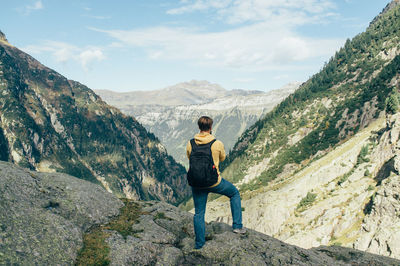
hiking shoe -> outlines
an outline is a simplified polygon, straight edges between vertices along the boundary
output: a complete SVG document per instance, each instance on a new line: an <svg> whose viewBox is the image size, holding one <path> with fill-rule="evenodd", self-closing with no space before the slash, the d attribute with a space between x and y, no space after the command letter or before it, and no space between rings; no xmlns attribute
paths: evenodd
<svg viewBox="0 0 400 266"><path fill-rule="evenodd" d="M245 234L247 231L244 227L242 228L238 229L240 228L234 229L233 228L233 232L237 234Z"/></svg>

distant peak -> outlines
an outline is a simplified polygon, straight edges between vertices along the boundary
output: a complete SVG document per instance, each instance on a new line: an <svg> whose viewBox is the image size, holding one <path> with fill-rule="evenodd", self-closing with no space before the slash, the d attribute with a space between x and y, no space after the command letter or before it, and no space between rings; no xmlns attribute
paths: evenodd
<svg viewBox="0 0 400 266"><path fill-rule="evenodd" d="M387 4L387 5L382 12L382 14L383 14L394 8L400 4L400 0L392 0L391 2Z"/></svg>
<svg viewBox="0 0 400 266"><path fill-rule="evenodd" d="M212 84L212 83L206 80L190 80L192 81L188 81L177 84L174 86L179 85L183 85L200 86L204 86L215 85L217 84Z"/></svg>
<svg viewBox="0 0 400 266"><path fill-rule="evenodd" d="M0 43L4 43L5 44L10 45L4 33L0 30Z"/></svg>
<svg viewBox="0 0 400 266"><path fill-rule="evenodd" d="M5 41L7 41L8 42L4 33L0 30L0 40Z"/></svg>
<svg viewBox="0 0 400 266"><path fill-rule="evenodd" d="M400 0L392 0L391 2L386 5L386 6L379 15L375 17L371 23L372 24L373 24L380 18L385 14L394 8L400 5Z"/></svg>

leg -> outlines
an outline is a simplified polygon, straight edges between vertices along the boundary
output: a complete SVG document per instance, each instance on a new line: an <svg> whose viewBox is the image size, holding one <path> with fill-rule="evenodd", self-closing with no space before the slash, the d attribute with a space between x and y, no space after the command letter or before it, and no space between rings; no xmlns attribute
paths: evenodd
<svg viewBox="0 0 400 266"><path fill-rule="evenodd" d="M195 207L195 214L193 219L194 225L195 237L196 235L195 242L195 248L198 249L202 247L205 243L205 213L208 194L208 191L206 190L192 188L193 198L194 203Z"/></svg>
<svg viewBox="0 0 400 266"><path fill-rule="evenodd" d="M233 222L232 227L234 229L239 229L243 227L242 222L242 216L241 201L240 194L238 190L233 184L228 181L224 179L222 179L220 184L217 186L208 190L211 192L221 194L226 196L230 198L230 203Z"/></svg>

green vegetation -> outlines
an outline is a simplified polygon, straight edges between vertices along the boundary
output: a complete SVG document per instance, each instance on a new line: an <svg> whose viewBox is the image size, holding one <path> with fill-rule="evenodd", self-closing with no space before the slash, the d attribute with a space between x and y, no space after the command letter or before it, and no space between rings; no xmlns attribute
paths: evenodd
<svg viewBox="0 0 400 266"><path fill-rule="evenodd" d="M392 114L396 113L399 109L400 101L400 94L397 90L394 87L392 92L386 100L386 110L387 112Z"/></svg>
<svg viewBox="0 0 400 266"><path fill-rule="evenodd" d="M0 160L3 161L8 161L8 156L9 152L8 147L8 143L3 133L3 131L0 127Z"/></svg>
<svg viewBox="0 0 400 266"><path fill-rule="evenodd" d="M341 185L342 184L346 181L347 181L348 177L352 175L354 172L355 168L352 168L351 170L340 177L337 183L337 185Z"/></svg>
<svg viewBox="0 0 400 266"><path fill-rule="evenodd" d="M356 166L357 166L362 163L367 162L371 161L370 160L367 156L369 151L369 146L368 144L364 146L363 146L357 158L357 161Z"/></svg>
<svg viewBox="0 0 400 266"><path fill-rule="evenodd" d="M121 208L119 216L103 227L103 229L116 231L120 234L125 238L129 235L132 235L137 232L132 229L132 225L136 222L140 214L140 209L138 205L135 201L126 199L123 199L125 206Z"/></svg>
<svg viewBox="0 0 400 266"><path fill-rule="evenodd" d="M107 224L102 226L98 226L89 230L83 237L83 246L77 255L76 265L110 265L110 260L108 256L110 250L105 240L111 235L108 231L116 231L125 238L129 235L133 235L137 232L132 229L132 225L136 222L141 212L138 204L131 200L123 199L125 206L121 208L119 215Z"/></svg>
<svg viewBox="0 0 400 266"><path fill-rule="evenodd" d="M106 238L109 237L109 233L105 232L99 227L91 230L89 234L85 234L83 238L83 248L79 252L77 257L76 264L78 266L94 265L98 265L105 266L110 264L110 260L108 257L109 252L109 248L106 242Z"/></svg>
<svg viewBox="0 0 400 266"><path fill-rule="evenodd" d="M158 212L155 216L154 218L155 220L158 219L166 219L165 213L161 212Z"/></svg>
<svg viewBox="0 0 400 266"><path fill-rule="evenodd" d="M281 103L272 111L243 133L226 160L221 165L224 177L234 182L242 180L249 166L259 163L265 158L271 158L267 169L251 182L242 186L241 190L253 190L266 185L280 174L288 164L297 166L298 170L304 167L318 156L322 156L360 130L364 111L376 117L388 106L387 99L392 92L392 88L389 84L391 80L399 74L400 64L400 56L396 56L393 60L384 56L390 50L397 47L400 33L400 7L396 7L370 25L367 31L346 42L343 48L338 51L325 65L321 71L313 76L296 91ZM291 145L290 140L294 134L304 127L310 129L308 134L295 144ZM369 161L364 151L368 152L367 146L358 159L359 163ZM376 108L365 109L366 103Z"/></svg>
<svg viewBox="0 0 400 266"><path fill-rule="evenodd" d="M301 212L308 208L308 207L312 205L312 204L315 200L317 196L318 195L310 192L308 192L306 196L300 201L296 209L297 210Z"/></svg>
<svg viewBox="0 0 400 266"><path fill-rule="evenodd" d="M373 203L376 196L376 191L370 198L370 199L364 208L363 212L364 212L365 215L371 214L373 206Z"/></svg>
<svg viewBox="0 0 400 266"><path fill-rule="evenodd" d="M353 166L351 170L340 177L337 183L339 185L343 184L355 171L360 164L365 162L369 162L370 161L369 158L367 158L369 151L369 144L365 144L361 149L359 154L357 158L356 164ZM370 174L368 169L364 172L364 176L368 176Z"/></svg>

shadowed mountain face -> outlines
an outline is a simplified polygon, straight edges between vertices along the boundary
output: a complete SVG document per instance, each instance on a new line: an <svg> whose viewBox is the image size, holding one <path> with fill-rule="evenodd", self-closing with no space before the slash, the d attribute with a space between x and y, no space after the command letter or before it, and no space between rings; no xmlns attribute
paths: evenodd
<svg viewBox="0 0 400 266"><path fill-rule="evenodd" d="M115 106L125 113L133 116L148 130L156 135L174 158L181 163L188 164L185 150L187 142L198 132L197 119L203 115L208 115L214 119L213 134L224 143L227 152L231 149L239 136L248 128L267 113L275 106L297 89L300 83L291 83L280 89L267 92L256 91L234 90L229 91L216 84L212 84L206 81L192 81L178 84L158 91L135 91L127 93L119 93L108 91L97 91L102 98L111 105Z"/></svg>
<svg viewBox="0 0 400 266"><path fill-rule="evenodd" d="M188 196L184 167L176 163L154 135L147 132L134 118L123 115L119 110L104 103L92 90L77 82L69 80L52 70L44 66L27 54L10 45L2 34L0 41L0 112L1 116L0 131L0 159L10 161L21 166L45 172L64 172L94 182L100 183L108 190L119 196L137 199L158 199L176 203Z"/></svg>
<svg viewBox="0 0 400 266"><path fill-rule="evenodd" d="M399 201L400 157L400 103L400 2L396 0L390 3L365 31L347 42L329 61L320 72L314 75L295 92L243 134L224 163L222 175L237 184L241 190L244 224L256 230L278 238L288 243L308 248L324 245L341 245L400 259ZM223 207L229 203L221 198L208 204L208 220L229 221L230 213Z"/></svg>

